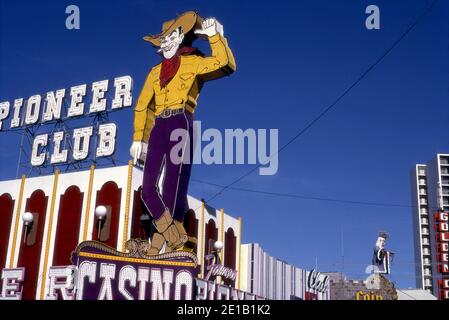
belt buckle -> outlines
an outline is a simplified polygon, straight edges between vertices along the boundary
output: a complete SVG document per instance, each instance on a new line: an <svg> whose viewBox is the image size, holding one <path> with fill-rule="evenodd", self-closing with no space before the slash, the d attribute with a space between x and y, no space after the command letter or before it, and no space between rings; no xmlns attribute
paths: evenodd
<svg viewBox="0 0 449 320"><path fill-rule="evenodd" d="M170 117L171 115L171 110L169 109L165 109L162 114L162 118L163 118L165 119Z"/></svg>

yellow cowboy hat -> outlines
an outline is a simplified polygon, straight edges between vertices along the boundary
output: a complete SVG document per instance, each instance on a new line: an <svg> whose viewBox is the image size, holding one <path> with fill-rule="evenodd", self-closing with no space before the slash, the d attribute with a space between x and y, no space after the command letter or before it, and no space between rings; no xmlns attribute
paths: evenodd
<svg viewBox="0 0 449 320"><path fill-rule="evenodd" d="M149 42L156 47L160 47L161 43L160 38L168 35L175 30L180 27L181 27L184 34L186 34L194 28L200 28L203 21L203 18L199 16L197 12L193 11L189 11L180 15L174 19L163 23L162 30L161 34L144 36L144 40Z"/></svg>

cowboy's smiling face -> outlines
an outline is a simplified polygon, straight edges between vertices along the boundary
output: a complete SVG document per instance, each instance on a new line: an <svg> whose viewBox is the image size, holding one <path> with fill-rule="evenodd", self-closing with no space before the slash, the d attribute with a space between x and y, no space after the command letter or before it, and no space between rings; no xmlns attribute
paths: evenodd
<svg viewBox="0 0 449 320"><path fill-rule="evenodd" d="M382 249L386 246L385 245L386 239L382 237L378 237L376 244L376 246Z"/></svg>
<svg viewBox="0 0 449 320"><path fill-rule="evenodd" d="M159 50L163 55L165 59L169 59L173 57L176 53L178 50L184 39L184 35L181 28L176 28L173 32L166 36L160 38L161 44L160 50Z"/></svg>

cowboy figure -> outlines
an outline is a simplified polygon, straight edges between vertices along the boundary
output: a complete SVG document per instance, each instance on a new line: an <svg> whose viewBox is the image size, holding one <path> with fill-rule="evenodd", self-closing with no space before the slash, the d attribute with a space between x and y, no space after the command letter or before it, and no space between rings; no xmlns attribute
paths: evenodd
<svg viewBox="0 0 449 320"><path fill-rule="evenodd" d="M394 256L394 253L387 251L386 246L386 241L389 237L386 232L380 232L377 239L373 254L372 260L372 264L375 268L374 269L374 273L378 273L389 274L390 272L390 256Z"/></svg>
<svg viewBox="0 0 449 320"><path fill-rule="evenodd" d="M130 152L135 164L141 157L146 141L148 146L144 169L141 198L152 218L156 230L151 240L150 256L158 254L166 242L165 253L181 248L187 241L188 237L183 225L184 215L188 209L187 194L191 168L193 150L193 116L199 95L204 83L233 73L236 69L235 61L223 32L223 27L215 18L203 19L195 12L189 11L163 24L162 32L158 35L144 37L163 55L163 61L151 69L147 77L135 107L133 143ZM206 57L197 49L190 46L199 37L208 40L212 51L211 56ZM171 139L172 132L180 129L187 136L180 141L184 143L180 149L179 142ZM158 182L164 169L165 173L162 184L162 193L159 189ZM177 152L171 152L176 145Z"/></svg>

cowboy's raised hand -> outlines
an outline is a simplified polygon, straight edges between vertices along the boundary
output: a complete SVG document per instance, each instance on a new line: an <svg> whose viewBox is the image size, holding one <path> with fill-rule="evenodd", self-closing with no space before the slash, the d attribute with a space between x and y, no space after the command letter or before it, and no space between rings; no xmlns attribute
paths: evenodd
<svg viewBox="0 0 449 320"><path fill-rule="evenodd" d="M203 21L202 25L202 29L195 30L194 33L201 36L201 35L209 37L213 36L219 32L219 29L223 30L223 28L221 24L214 18L208 18Z"/></svg>
<svg viewBox="0 0 449 320"><path fill-rule="evenodd" d="M218 34L219 32L221 36L224 37L224 28L222 24L218 21L216 21L217 30Z"/></svg>
<svg viewBox="0 0 449 320"><path fill-rule="evenodd" d="M133 143L130 150L130 154L133 159L133 164L137 166L138 160L141 156L143 147L143 143L141 142L135 141L137 142L133 142Z"/></svg>

